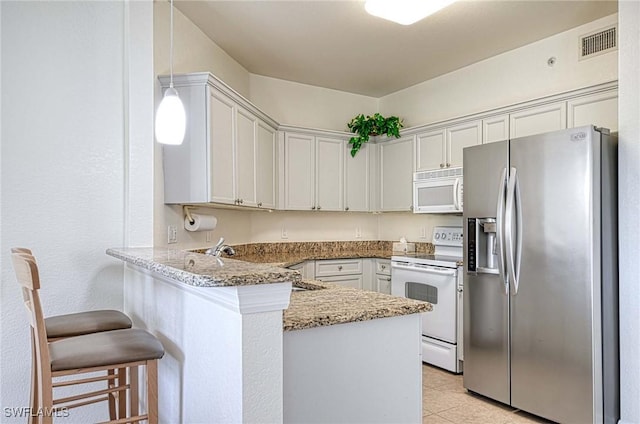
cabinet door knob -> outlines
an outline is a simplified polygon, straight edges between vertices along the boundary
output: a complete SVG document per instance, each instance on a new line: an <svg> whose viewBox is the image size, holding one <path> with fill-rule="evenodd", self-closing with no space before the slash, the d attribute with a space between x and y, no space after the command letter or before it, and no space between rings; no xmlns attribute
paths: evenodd
<svg viewBox="0 0 640 424"><path fill-rule="evenodd" d="M440 168L444 168L444 164L442 163L440 163Z"/></svg>
<svg viewBox="0 0 640 424"><path fill-rule="evenodd" d="M349 211L349 207L345 207L345 211Z"/></svg>
<svg viewBox="0 0 640 424"><path fill-rule="evenodd" d="M409 208L410 211L413 211L413 206L412 204Z"/></svg>
<svg viewBox="0 0 640 424"><path fill-rule="evenodd" d="M321 207L319 204L317 207L317 210L320 210L321 208Z"/></svg>
<svg viewBox="0 0 640 424"><path fill-rule="evenodd" d="M316 206L312 206L311 209L314 210L316 209Z"/></svg>
<svg viewBox="0 0 640 424"><path fill-rule="evenodd" d="M262 205L262 202L260 202L256 205L259 207L263 206Z"/></svg>
<svg viewBox="0 0 640 424"><path fill-rule="evenodd" d="M239 199L235 199L234 202L235 204L239 204Z"/></svg>
<svg viewBox="0 0 640 424"><path fill-rule="evenodd" d="M338 265L338 269L340 272L343 268L344 267L340 265L339 267Z"/></svg>
<svg viewBox="0 0 640 424"><path fill-rule="evenodd" d="M446 167L450 167L452 165L450 163L446 163Z"/></svg>
<svg viewBox="0 0 640 424"><path fill-rule="evenodd" d="M387 281L391 281L391 278L390 277L385 280Z"/></svg>
<svg viewBox="0 0 640 424"><path fill-rule="evenodd" d="M243 204L243 199L240 199L239 202L241 204Z"/></svg>
<svg viewBox="0 0 640 424"><path fill-rule="evenodd" d="M384 269L382 270L386 269L386 265L381 265L381 269Z"/></svg>

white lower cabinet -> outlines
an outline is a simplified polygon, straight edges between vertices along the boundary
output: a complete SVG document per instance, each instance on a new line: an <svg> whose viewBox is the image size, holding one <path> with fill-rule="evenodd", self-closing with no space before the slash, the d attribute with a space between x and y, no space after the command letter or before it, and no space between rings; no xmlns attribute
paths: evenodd
<svg viewBox="0 0 640 424"><path fill-rule="evenodd" d="M382 259L375 259L375 290L381 293L387 294L391 294L391 265L390 260Z"/></svg>
<svg viewBox="0 0 640 424"><path fill-rule="evenodd" d="M363 259L340 259L338 260L319 260L315 261L315 279L321 281L330 282L350 287L361 289L363 288Z"/></svg>
<svg viewBox="0 0 640 424"><path fill-rule="evenodd" d="M315 272L314 261L306 261L304 262L290 266L289 269L296 270L301 273L303 279L315 279Z"/></svg>

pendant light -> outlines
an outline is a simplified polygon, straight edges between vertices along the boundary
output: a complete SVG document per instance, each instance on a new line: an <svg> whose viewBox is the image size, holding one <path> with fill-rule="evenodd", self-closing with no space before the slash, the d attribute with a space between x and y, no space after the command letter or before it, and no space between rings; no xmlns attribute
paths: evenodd
<svg viewBox="0 0 640 424"><path fill-rule="evenodd" d="M182 144L184 138L186 126L186 116L184 106L178 95L173 85L173 0L170 3L170 83L169 88L165 91L164 96L156 112L155 129L156 140L161 144L176 145Z"/></svg>

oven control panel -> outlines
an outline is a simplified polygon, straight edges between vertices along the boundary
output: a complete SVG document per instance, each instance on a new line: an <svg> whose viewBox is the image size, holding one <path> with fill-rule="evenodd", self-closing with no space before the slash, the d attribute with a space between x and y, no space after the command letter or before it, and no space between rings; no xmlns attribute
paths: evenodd
<svg viewBox="0 0 640 424"><path fill-rule="evenodd" d="M434 245L452 246L456 246L463 247L463 231L462 227L434 227L433 240Z"/></svg>

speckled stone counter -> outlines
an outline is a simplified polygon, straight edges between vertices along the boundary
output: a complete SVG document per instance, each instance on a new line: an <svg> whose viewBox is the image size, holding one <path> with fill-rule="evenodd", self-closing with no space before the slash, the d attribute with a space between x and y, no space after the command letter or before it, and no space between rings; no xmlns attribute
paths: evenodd
<svg viewBox="0 0 640 424"><path fill-rule="evenodd" d="M324 326L377 319L431 311L433 306L429 303L391 296L385 294L344 287L335 284L313 280L304 280L295 284L295 286L308 289L304 291L292 291L289 308L284 311L283 322L284 331L300 330L317 327Z"/></svg>
<svg viewBox="0 0 640 424"><path fill-rule="evenodd" d="M366 258L373 258L390 259L392 255L397 254L392 251L392 241L337 241L335 242L288 242L266 243L253 243L233 246L236 252L235 259L256 263L268 264L273 266L288 267L310 260L339 259ZM415 243L417 252L424 253L433 253L433 243ZM206 249L199 249L193 251L202 252Z"/></svg>
<svg viewBox="0 0 640 424"><path fill-rule="evenodd" d="M265 264L258 264L227 258L222 259L207 255L181 250L175 250L163 248L138 248L116 249L107 249L108 255L174 280L193 286L204 287L218 287L289 282L295 283L301 281L301 276L298 272Z"/></svg>

